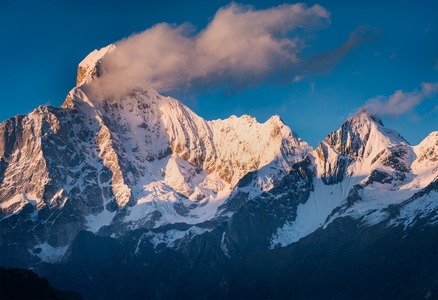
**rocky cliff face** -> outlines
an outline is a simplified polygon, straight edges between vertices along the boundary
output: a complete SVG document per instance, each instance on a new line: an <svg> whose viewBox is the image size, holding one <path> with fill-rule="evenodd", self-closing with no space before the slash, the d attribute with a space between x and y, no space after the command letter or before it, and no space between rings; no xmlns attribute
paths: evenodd
<svg viewBox="0 0 438 300"><path fill-rule="evenodd" d="M91 53L79 66L77 85L68 95L61 109L42 105L28 115L7 119L0 126L0 266L33 267L56 283L57 287L79 290L90 298L100 297L98 290L107 289L110 295L116 290L128 292L116 285L117 277L104 282L102 265L109 264L111 273L129 266L138 277L153 282L146 292L152 299L187 295L229 297L249 288L246 284L256 284L258 278L249 276L246 283L233 278L233 272L246 276L253 260L272 265L282 251L303 254L300 243L336 249L328 240L340 233L342 242L362 243L358 236L382 231L385 235L402 237L426 228L432 233L436 229L438 205L438 133L432 133L419 145L411 146L396 132L386 128L378 117L363 109L345 122L340 129L331 133L314 150L276 116L261 124L248 115L221 120L205 121L176 99L161 96L155 90L140 88L110 97L103 97L93 91L93 82L105 71L99 69L101 59L115 48L111 46ZM178 282L187 277L188 287L195 288L200 275L186 276L193 268L198 274L212 272L201 290L177 294ZM171 264L165 263L154 280L153 275L163 260L181 264L180 272L170 274ZM72 279L60 276L65 268L74 270ZM97 268L91 277L87 272L90 265ZM141 295L141 287L132 290L134 296ZM305 271L306 266L304 257L299 266ZM98 287L88 291L84 286ZM362 247L376 250L368 244Z"/></svg>

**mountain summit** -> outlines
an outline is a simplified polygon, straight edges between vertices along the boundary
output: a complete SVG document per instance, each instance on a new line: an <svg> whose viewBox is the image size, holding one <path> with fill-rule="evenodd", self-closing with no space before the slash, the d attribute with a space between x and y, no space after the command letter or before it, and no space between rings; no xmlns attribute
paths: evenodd
<svg viewBox="0 0 438 300"><path fill-rule="evenodd" d="M28 209L33 211L31 228L39 222L44 229L40 231L30 230L27 239L36 241L34 246L47 245L36 257L50 257L52 250L68 246L80 230L86 229L97 232L104 227L116 223L117 231L157 227L162 225L180 223L195 224L215 220L226 207L219 209L230 195L237 184L245 175L275 161L281 163L279 172L288 171L295 162L301 160L312 149L286 126L277 115L262 124L247 115L240 117L233 116L225 120L205 121L176 99L162 96L152 89L136 89L121 97L98 98L89 87L99 78L99 65L103 56L114 50L114 45L92 53L78 66L78 85L70 92L61 108L40 107L27 116L19 116L2 123L0 131L4 142L0 145L2 152L1 212L4 219L12 220ZM77 211L74 215L66 212Z"/></svg>
<svg viewBox="0 0 438 300"><path fill-rule="evenodd" d="M207 122L176 99L165 97L146 86L108 96L95 91L104 72L100 62L116 48L112 46L93 51L78 67L77 86L70 91L62 107L40 106L28 115L11 118L0 124L0 266L33 268L59 288L78 291L87 298L126 297L166 298L253 297L252 291L260 291L259 297L284 298L287 285L303 286L291 270L308 270L318 257L328 259L319 263L329 270L334 268L328 256L336 257L339 250L336 242L356 245L349 250L351 255L363 255L364 251L386 255L389 248L373 248L384 236L404 245L394 257L399 260L412 248L406 241L417 243L419 237L432 237L431 243L418 250L436 260L429 250L436 246L438 183L438 135L435 131L417 146L412 146L396 132L385 127L378 117L363 109L328 135L314 150L275 115L262 124L249 115ZM150 284L130 289L128 285L119 284L117 275L107 279L104 274L121 274L135 283L146 282ZM303 289L295 291L297 297L319 297L323 295ZM355 297L354 290L344 289L333 296ZM371 272L377 257L364 255ZM269 281L267 289L261 292L257 286L259 280ZM322 284L328 275L313 285L323 287L322 293L331 292ZM328 253L312 252L312 247L326 248ZM436 288L428 283L415 291L423 294L423 288ZM410 296L406 286L405 294L386 294L390 296ZM389 292L376 281L376 290ZM364 269L352 286L359 284ZM291 263L291 268L281 265L281 261ZM429 271L428 276L438 276L437 272ZM357 237L368 237L368 244ZM180 267L172 271L173 263Z"/></svg>

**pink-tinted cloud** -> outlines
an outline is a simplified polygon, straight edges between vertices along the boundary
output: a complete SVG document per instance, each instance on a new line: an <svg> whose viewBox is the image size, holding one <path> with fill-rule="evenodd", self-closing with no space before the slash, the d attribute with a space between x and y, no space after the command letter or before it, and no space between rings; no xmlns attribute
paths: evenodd
<svg viewBox="0 0 438 300"><path fill-rule="evenodd" d="M137 87L151 87L163 93L210 90L222 90L235 91L271 80L276 82L291 83L310 75L324 73L331 69L345 54L356 46L369 40L371 36L367 27L361 27L354 31L346 42L334 50L321 54L316 57L305 57L302 52L307 45L309 33L326 26L330 23L330 13L319 4L308 7L304 4L285 4L265 10L256 10L249 6L233 3L218 10L212 20L204 30L196 31L189 23L178 26L161 23L145 31L127 38L117 43L116 49L103 58L101 65L102 76L93 83L95 90L107 95L128 91Z"/></svg>
<svg viewBox="0 0 438 300"><path fill-rule="evenodd" d="M290 81L298 74L293 69L301 63L298 56L304 45L305 37L297 31L307 31L326 26L330 21L329 11L318 5L307 7L303 4L287 4L264 10L255 10L251 7L233 3L220 9L206 28L197 33L189 23L178 26L161 23L141 33L132 36L117 43L117 48L103 59L101 66L104 75L94 84L102 92L109 94L119 91L126 91L139 86L150 86L161 92L166 92L203 89L229 89L233 90L259 83L272 76L287 76Z"/></svg>
<svg viewBox="0 0 438 300"><path fill-rule="evenodd" d="M419 90L415 90L411 92L403 92L402 90L398 90L392 95L388 97L380 96L371 99L366 102L365 107L372 112L381 115L387 115L392 117L396 117L410 111L414 108L420 104L426 99L431 98L438 90L438 82L433 83L422 83L422 88Z"/></svg>

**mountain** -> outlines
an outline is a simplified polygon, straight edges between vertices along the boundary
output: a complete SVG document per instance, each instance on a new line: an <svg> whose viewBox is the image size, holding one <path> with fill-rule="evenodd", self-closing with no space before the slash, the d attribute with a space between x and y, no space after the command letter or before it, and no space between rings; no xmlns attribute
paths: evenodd
<svg viewBox="0 0 438 300"><path fill-rule="evenodd" d="M10 269L0 268L0 295L2 299L40 299L44 300L55 299L77 300L82 299L80 296L72 292L63 292L51 287L50 286L46 279L41 278L33 272L29 270L17 269L16 268Z"/></svg>
<svg viewBox="0 0 438 300"><path fill-rule="evenodd" d="M207 122L176 99L162 96L152 89L143 87L103 97L96 87L105 71L101 66L102 59L117 48L112 45L93 52L78 65L77 86L70 91L62 107L40 106L28 115L11 118L0 123L0 266L31 268L60 290L73 290L90 299L129 298L411 298L438 296L438 214L438 132L433 132L417 146L412 146L396 132L385 127L379 117L362 109L313 149L275 115L262 124L249 115ZM376 280L376 273L388 276L386 281Z"/></svg>

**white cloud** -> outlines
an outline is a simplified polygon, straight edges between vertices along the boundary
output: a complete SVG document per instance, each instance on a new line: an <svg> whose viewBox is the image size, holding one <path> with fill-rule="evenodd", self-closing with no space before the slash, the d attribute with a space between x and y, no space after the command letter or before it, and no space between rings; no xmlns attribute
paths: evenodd
<svg viewBox="0 0 438 300"><path fill-rule="evenodd" d="M376 35L376 30L365 27L360 27L351 33L347 41L334 50L311 57L306 57L302 51L307 47L308 37L312 31L327 26L330 22L330 13L319 4L308 7L304 4L285 4L265 10L256 10L249 6L233 3L218 10L210 23L202 31L196 31L192 25L186 24L178 26L162 23L140 33L131 36L117 43L116 50L104 57L101 66L103 75L92 84L103 96L127 92L134 88L148 86L162 93L194 93L206 90L236 91L268 81L283 83L290 83L315 74L326 73L349 51L357 45L372 40Z"/></svg>
<svg viewBox="0 0 438 300"><path fill-rule="evenodd" d="M431 98L438 90L438 82L433 83L422 83L422 87L421 90L415 90L411 92L404 92L401 90L397 90L395 93L388 97L380 96L371 99L366 102L365 107L372 112L381 115L387 115L392 117L396 117L408 112L420 104L426 99Z"/></svg>
<svg viewBox="0 0 438 300"><path fill-rule="evenodd" d="M307 7L303 4L287 4L264 10L255 10L251 7L233 3L220 9L206 28L197 33L189 23L178 26L162 23L140 33L129 37L117 43L117 49L105 57L102 62L104 73L94 85L109 94L119 91L128 90L138 86L150 86L161 92L207 89L223 89L236 90L262 82L273 76L286 77L289 82L299 75L296 70L301 63L299 55L305 45L306 32L326 26L330 21L329 11L318 5Z"/></svg>

